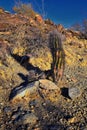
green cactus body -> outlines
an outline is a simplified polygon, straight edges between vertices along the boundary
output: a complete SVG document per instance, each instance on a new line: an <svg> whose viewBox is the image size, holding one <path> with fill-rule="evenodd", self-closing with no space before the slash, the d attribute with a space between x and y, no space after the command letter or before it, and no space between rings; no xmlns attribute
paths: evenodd
<svg viewBox="0 0 87 130"><path fill-rule="evenodd" d="M62 78L64 67L65 61L63 48L62 47L62 43L60 35L57 35L60 33L54 33L52 34L51 35L51 40L50 45L51 43L51 49L53 58L52 69L53 78L54 82L56 82L57 83L59 79L63 79Z"/></svg>

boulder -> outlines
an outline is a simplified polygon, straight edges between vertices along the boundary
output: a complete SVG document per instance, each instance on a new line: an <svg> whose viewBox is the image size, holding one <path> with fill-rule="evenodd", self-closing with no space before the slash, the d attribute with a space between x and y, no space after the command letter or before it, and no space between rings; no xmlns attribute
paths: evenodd
<svg viewBox="0 0 87 130"><path fill-rule="evenodd" d="M40 84L40 87L47 90L59 90L60 92L60 89L56 84L49 80L45 79L41 79L39 80Z"/></svg>
<svg viewBox="0 0 87 130"><path fill-rule="evenodd" d="M35 81L33 82L26 84L28 83L26 83L12 90L11 94L10 95L10 100L13 102L18 102L24 99L24 100L28 101L26 100L29 100L30 97L35 97L36 94L37 96L38 85L39 87L39 81Z"/></svg>
<svg viewBox="0 0 87 130"><path fill-rule="evenodd" d="M40 84L39 89L38 91L41 97L46 100L50 100L51 102L58 101L61 93L60 89L56 84L49 80L45 79L41 79L40 81L39 79Z"/></svg>

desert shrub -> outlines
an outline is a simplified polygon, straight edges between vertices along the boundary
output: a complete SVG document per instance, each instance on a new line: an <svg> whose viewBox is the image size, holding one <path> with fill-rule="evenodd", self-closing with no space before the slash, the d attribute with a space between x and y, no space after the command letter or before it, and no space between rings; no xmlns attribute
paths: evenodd
<svg viewBox="0 0 87 130"><path fill-rule="evenodd" d="M13 9L16 13L26 15L30 17L33 17L34 18L36 14L31 5L32 4L27 4L19 3L13 7Z"/></svg>
<svg viewBox="0 0 87 130"><path fill-rule="evenodd" d="M77 23L76 23L72 25L70 29L77 31L81 31L82 29L82 28L81 24Z"/></svg>
<svg viewBox="0 0 87 130"><path fill-rule="evenodd" d="M82 38L83 38L87 39L87 19L84 20L80 23L76 23L72 25L70 29L74 30L75 31L80 31L82 34Z"/></svg>

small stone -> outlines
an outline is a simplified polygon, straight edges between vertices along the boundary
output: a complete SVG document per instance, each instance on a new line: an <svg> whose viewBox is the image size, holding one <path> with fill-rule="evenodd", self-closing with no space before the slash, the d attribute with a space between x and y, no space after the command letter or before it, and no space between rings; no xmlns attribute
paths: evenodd
<svg viewBox="0 0 87 130"><path fill-rule="evenodd" d="M69 92L69 97L72 99L74 99L80 96L81 94L80 90L78 89L80 88L75 87L71 87L70 89L69 87L68 94Z"/></svg>
<svg viewBox="0 0 87 130"><path fill-rule="evenodd" d="M74 130L73 126L69 126L68 125L67 130Z"/></svg>
<svg viewBox="0 0 87 130"><path fill-rule="evenodd" d="M39 128L34 128L34 130L42 130Z"/></svg>
<svg viewBox="0 0 87 130"><path fill-rule="evenodd" d="M4 106L4 103L2 101L0 104L2 106Z"/></svg>
<svg viewBox="0 0 87 130"><path fill-rule="evenodd" d="M0 113L1 115L2 111L0 108Z"/></svg>
<svg viewBox="0 0 87 130"><path fill-rule="evenodd" d="M31 101L29 103L30 108L31 107L35 107L37 103L37 101L35 100Z"/></svg>
<svg viewBox="0 0 87 130"><path fill-rule="evenodd" d="M42 103L43 106L46 106L46 103Z"/></svg>
<svg viewBox="0 0 87 130"><path fill-rule="evenodd" d="M22 117L23 123L25 124L29 124L27 123L32 124L36 123L36 122L38 118L32 113L28 114L27 114Z"/></svg>
<svg viewBox="0 0 87 130"><path fill-rule="evenodd" d="M47 129L50 130L60 130L60 126L56 125L55 125L51 124L53 125L48 125ZM62 129L62 128L61 127L61 129Z"/></svg>
<svg viewBox="0 0 87 130"><path fill-rule="evenodd" d="M12 121L13 120L17 119L19 117L20 113L14 113L16 114L12 115L11 119L12 117Z"/></svg>
<svg viewBox="0 0 87 130"><path fill-rule="evenodd" d="M37 122L38 118L32 113L28 113L26 114L25 114L21 116L20 117L19 119L14 122L20 124L21 124L21 123L25 125L26 124L35 124Z"/></svg>
<svg viewBox="0 0 87 130"><path fill-rule="evenodd" d="M83 130L87 130L87 127L86 127L84 128L83 129Z"/></svg>
<svg viewBox="0 0 87 130"><path fill-rule="evenodd" d="M4 112L8 115L10 115L12 110L11 111L11 107L10 106L6 106L4 109Z"/></svg>
<svg viewBox="0 0 87 130"><path fill-rule="evenodd" d="M78 119L75 117L73 117L69 119L68 122L69 123L74 123L78 122Z"/></svg>

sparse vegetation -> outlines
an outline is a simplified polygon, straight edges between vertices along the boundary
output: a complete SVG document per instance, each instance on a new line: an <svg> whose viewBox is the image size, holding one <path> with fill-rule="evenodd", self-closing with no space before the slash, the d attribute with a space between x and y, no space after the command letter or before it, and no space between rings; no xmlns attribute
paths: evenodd
<svg viewBox="0 0 87 130"><path fill-rule="evenodd" d="M71 26L71 29L76 31L80 31L83 35L83 37L87 39L87 19L86 19L81 22L83 23L76 23Z"/></svg>
<svg viewBox="0 0 87 130"><path fill-rule="evenodd" d="M34 11L31 4L29 3L30 4L19 3L13 7L13 9L16 13L21 14L32 17L34 18L36 14L36 12L34 12Z"/></svg>

